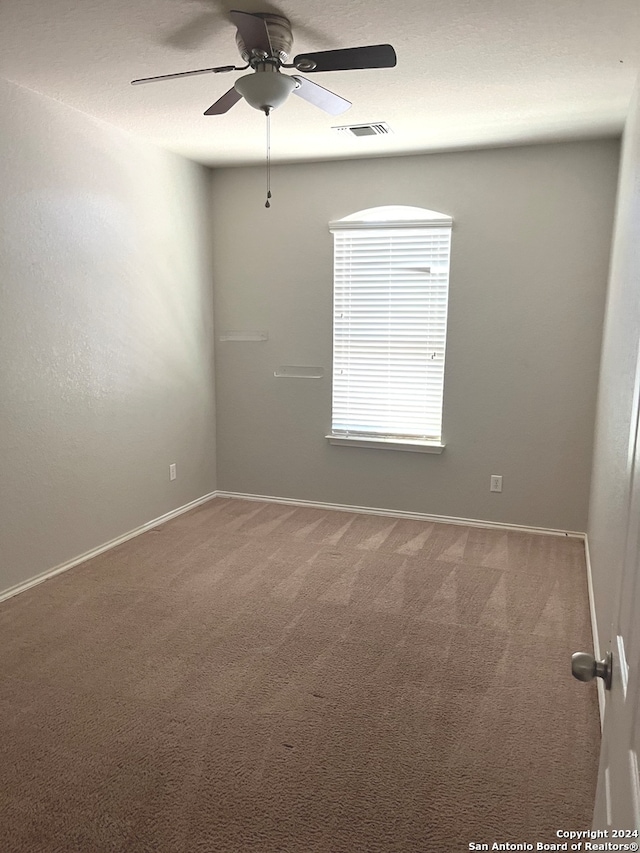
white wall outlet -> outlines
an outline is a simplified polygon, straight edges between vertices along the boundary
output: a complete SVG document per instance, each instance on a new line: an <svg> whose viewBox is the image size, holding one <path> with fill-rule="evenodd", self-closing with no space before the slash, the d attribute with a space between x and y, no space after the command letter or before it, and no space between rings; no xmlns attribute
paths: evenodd
<svg viewBox="0 0 640 853"><path fill-rule="evenodd" d="M502 475L490 475L490 491L493 492L498 492L498 493L502 492L502 479L503 481Z"/></svg>
<svg viewBox="0 0 640 853"><path fill-rule="evenodd" d="M177 475L176 463L171 463L169 467L169 472L170 480L172 481L176 479Z"/></svg>

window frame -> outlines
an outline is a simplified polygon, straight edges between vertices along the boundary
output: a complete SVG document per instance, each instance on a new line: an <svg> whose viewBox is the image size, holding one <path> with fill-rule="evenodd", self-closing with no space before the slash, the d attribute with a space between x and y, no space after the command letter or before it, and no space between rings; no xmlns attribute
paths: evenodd
<svg viewBox="0 0 640 853"><path fill-rule="evenodd" d="M454 219L449 215L421 208L395 205L367 209L328 223L332 234L349 230L396 229L413 229L449 228L449 235L446 274L445 307L444 322L438 326L438 333L443 336L442 355L442 377L440 389L440 417L441 431L438 437L421 437L391 433L360 432L356 430L334 431L336 403L336 301L338 297L338 283L336 271L336 241L334 237L333 301L332 392L331 415L332 431L325 437L331 445L441 454L445 447L442 435L442 420L444 412L444 396L449 289L451 268L451 239Z"/></svg>

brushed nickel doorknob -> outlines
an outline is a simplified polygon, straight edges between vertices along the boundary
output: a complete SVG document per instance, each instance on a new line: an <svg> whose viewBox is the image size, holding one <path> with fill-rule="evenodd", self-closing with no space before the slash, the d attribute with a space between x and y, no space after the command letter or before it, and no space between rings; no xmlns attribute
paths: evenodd
<svg viewBox="0 0 640 853"><path fill-rule="evenodd" d="M584 682L590 681L596 677L602 678L607 690L611 690L613 660L613 656L610 650L602 661L596 661L595 657L591 654L582 652L577 652L572 655L571 663L572 675L577 679Z"/></svg>

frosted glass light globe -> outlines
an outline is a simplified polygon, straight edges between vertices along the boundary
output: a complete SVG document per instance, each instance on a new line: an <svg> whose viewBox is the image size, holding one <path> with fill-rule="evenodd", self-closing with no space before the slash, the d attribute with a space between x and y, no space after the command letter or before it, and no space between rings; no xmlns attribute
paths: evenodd
<svg viewBox="0 0 640 853"><path fill-rule="evenodd" d="M290 94L296 86L295 80L291 77L278 73L261 73L256 72L243 76L236 80L234 88L253 108L266 112L276 108L285 102Z"/></svg>

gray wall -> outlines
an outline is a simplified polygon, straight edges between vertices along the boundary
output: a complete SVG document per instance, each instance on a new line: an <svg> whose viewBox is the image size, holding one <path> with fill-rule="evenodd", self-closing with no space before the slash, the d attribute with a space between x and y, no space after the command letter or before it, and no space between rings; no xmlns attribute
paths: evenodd
<svg viewBox="0 0 640 853"><path fill-rule="evenodd" d="M588 531L597 619L598 633L605 648L608 642L613 605L617 597L624 551L627 516L627 502L631 481L630 441L635 434L638 401L636 397L640 374L640 88L637 88L626 126L622 153L609 289L604 330L593 464L593 473Z"/></svg>
<svg viewBox="0 0 640 853"><path fill-rule="evenodd" d="M0 226L0 443L2 463L0 481L0 590L1 592L215 489L212 300L210 274L207 170L146 144L39 95L0 80ZM169 483L168 465L177 462L179 479Z"/></svg>
<svg viewBox="0 0 640 853"><path fill-rule="evenodd" d="M213 231L216 331L268 330L268 343L216 342L219 488L225 490L582 531L586 528L598 366L619 151L617 140L599 141L385 159L283 166L273 169L273 208L265 210L263 168L226 169L213 171ZM324 437L330 428L332 308L332 241L327 222L364 208L387 204L409 204L434 209L454 216L450 306L443 434L447 446L442 456L330 446ZM283 364L325 367L323 380L275 379L273 370ZM503 474L503 494L489 493L489 476Z"/></svg>

